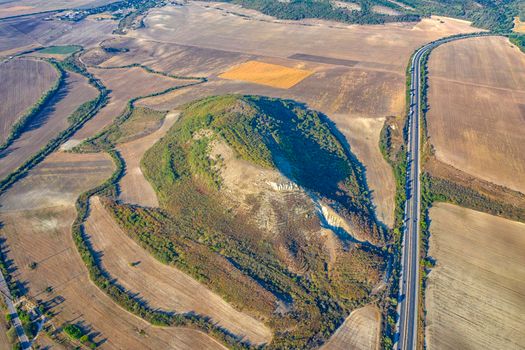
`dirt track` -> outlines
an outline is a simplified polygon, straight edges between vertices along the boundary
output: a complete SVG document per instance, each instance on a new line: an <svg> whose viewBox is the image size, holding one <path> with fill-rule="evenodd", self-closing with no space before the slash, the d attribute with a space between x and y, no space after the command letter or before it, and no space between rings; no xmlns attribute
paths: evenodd
<svg viewBox="0 0 525 350"><path fill-rule="evenodd" d="M438 261L430 274L426 297L427 319L426 339L429 349L489 349L500 350L525 349L525 257L522 253L525 249L525 224L511 221L449 204L440 203L431 209L430 215L432 222L430 228L431 234L429 255Z"/></svg>

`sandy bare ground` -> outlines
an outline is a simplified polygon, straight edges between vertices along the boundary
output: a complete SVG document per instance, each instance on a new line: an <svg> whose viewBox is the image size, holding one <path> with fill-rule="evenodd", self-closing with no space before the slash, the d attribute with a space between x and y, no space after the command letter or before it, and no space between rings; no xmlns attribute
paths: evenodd
<svg viewBox="0 0 525 350"><path fill-rule="evenodd" d="M228 4L194 2L182 7L169 6L152 10L146 18L146 28L129 33L137 39L123 39L118 44L131 50L116 56L103 63L108 65L141 62L154 63L156 68L176 73L211 75L210 83L183 91L176 91L166 96L151 99L146 103L166 110L199 97L232 92L294 99L326 114L343 132L356 154L371 156L360 159L366 167L369 186L373 191L380 219L389 225L393 222L394 182L391 168L383 159L378 150L370 151L378 147L379 124L385 117L404 114L405 70L410 54L423 43L454 33L476 31L468 22L444 18L428 18L417 24L390 24L383 26L358 26L319 21L308 23L273 20ZM282 90L248 83L224 81L215 78L235 65L255 59L263 62L313 71L313 74L288 90ZM363 118L375 119L370 124L374 130L359 131L353 122ZM318 61L294 59L299 54L321 56ZM354 63L342 65L329 64L331 58ZM233 12L247 14L251 18L241 17Z"/></svg>
<svg viewBox="0 0 525 350"><path fill-rule="evenodd" d="M149 73L139 67L132 68L110 69L104 69L90 68L89 71L102 81L105 86L111 90L109 103L99 111L99 113L86 123L84 127L72 136L72 140L82 140L95 134L112 123L114 119L120 115L125 110L128 100L134 97L145 95L155 92L159 92L174 86L186 84L189 81L170 78L156 74Z"/></svg>
<svg viewBox="0 0 525 350"><path fill-rule="evenodd" d="M364 307L357 309L352 312L329 340L321 349L324 350L343 350L347 349L358 350L378 350L380 346L379 338L380 332L380 324L381 316L379 311L376 306L369 305Z"/></svg>
<svg viewBox="0 0 525 350"><path fill-rule="evenodd" d="M48 63L40 60L22 59L14 59L0 63L0 80L2 83L0 86L0 99L2 102L0 105L0 144L4 142L9 134L13 125L24 113L31 106L52 86L58 77L57 73L53 67Z"/></svg>
<svg viewBox="0 0 525 350"><path fill-rule="evenodd" d="M145 298L151 306L179 312L194 312L208 316L233 333L241 336L256 344L265 343L271 341L271 330L259 321L234 309L220 297L192 278L173 267L160 263L131 239L122 230L96 197L91 200L91 212L86 224L86 230L91 239L94 249L101 252L103 267L123 286ZM139 263L135 266L130 266L131 262Z"/></svg>
<svg viewBox="0 0 525 350"><path fill-rule="evenodd" d="M156 193L149 182L145 178L140 167L141 160L145 152L154 145L156 141L160 139L168 130L176 120L179 114L178 112L172 112L167 114L161 127L154 132L144 137L117 146L117 148L125 162L126 166L126 172L119 183L120 187L120 191L119 198L123 201L127 203L150 207L158 207L159 205Z"/></svg>
<svg viewBox="0 0 525 350"><path fill-rule="evenodd" d="M440 203L430 210L431 222L430 255L437 260L437 266L430 272L426 303L428 326L426 330L426 339L430 349L525 349L525 254L525 224L515 222L452 205Z"/></svg>
<svg viewBox="0 0 525 350"><path fill-rule="evenodd" d="M69 126L68 117L83 103L96 97L97 91L94 87L90 86L86 78L76 73L67 73L64 86L57 91L56 95L47 107L34 118L34 122L30 123L26 131L9 147L4 151L0 153L0 161L2 165L0 168L0 178L4 177L22 164L43 147L53 138Z"/></svg>
<svg viewBox="0 0 525 350"><path fill-rule="evenodd" d="M505 37L483 37L463 40L441 46L432 53L429 64L430 76L429 112L428 116L430 139L436 150L436 156L441 160L459 169L488 181L525 193L525 104L525 55L517 48L513 47Z"/></svg>
<svg viewBox="0 0 525 350"><path fill-rule="evenodd" d="M70 228L76 213L73 203L80 193L104 181L114 170L114 165L108 156L103 154L75 154L56 152L31 171L28 176L16 184L0 198L0 220L3 224L2 235L6 237L10 257L18 268L16 272L17 278L28 290L30 296L38 298L53 305L52 311L57 313L53 321L58 325L67 322L79 322L92 330L95 341L99 343L103 349L131 349L135 348L154 349L224 349L216 341L200 332L182 328L160 328L154 327L120 308L109 297L90 282L86 269L78 254L73 242ZM31 270L27 265L33 261L38 263L37 269ZM44 291L49 285L53 288L52 294ZM145 335L139 334L139 330L145 330Z"/></svg>

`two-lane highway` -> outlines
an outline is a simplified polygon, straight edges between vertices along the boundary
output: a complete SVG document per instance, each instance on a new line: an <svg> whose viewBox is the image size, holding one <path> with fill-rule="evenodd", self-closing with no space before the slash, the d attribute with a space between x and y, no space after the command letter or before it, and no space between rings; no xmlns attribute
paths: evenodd
<svg viewBox="0 0 525 350"><path fill-rule="evenodd" d="M481 35L487 35L488 33L472 34L443 39L427 44L416 51L411 62L410 106L408 118L408 145L407 194L407 201L405 205L405 222L403 235L400 286L398 309L399 316L397 326L398 331L397 338L394 348L398 350L412 350L417 348L418 306L419 300L419 245L420 211L420 130L422 89L421 82L421 69L425 54L437 46L450 41Z"/></svg>

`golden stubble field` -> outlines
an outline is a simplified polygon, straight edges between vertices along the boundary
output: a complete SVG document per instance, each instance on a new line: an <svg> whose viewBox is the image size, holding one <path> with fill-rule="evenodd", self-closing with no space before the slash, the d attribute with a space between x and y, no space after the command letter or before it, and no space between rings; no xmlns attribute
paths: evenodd
<svg viewBox="0 0 525 350"><path fill-rule="evenodd" d="M430 210L431 221L432 219L429 255L438 261L429 276L426 298L427 319L426 340L429 349L487 349L502 350L525 349L525 254L525 224L511 221L449 204L440 203Z"/></svg>
<svg viewBox="0 0 525 350"><path fill-rule="evenodd" d="M435 146L437 158L461 170L488 181L525 193L525 114L525 55L504 37L482 37L462 40L440 46L431 55L429 65L429 100L430 110L427 117L429 128L430 142Z"/></svg>
<svg viewBox="0 0 525 350"><path fill-rule="evenodd" d="M288 89L299 83L313 73L313 72L302 69L293 68L257 61L248 61L225 72L219 75L220 78L232 80L237 80L259 84L266 85L277 88Z"/></svg>

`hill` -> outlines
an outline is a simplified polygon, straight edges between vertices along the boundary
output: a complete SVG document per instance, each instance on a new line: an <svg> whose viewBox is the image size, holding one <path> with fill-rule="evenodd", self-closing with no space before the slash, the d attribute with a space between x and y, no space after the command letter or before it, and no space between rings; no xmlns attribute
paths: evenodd
<svg viewBox="0 0 525 350"><path fill-rule="evenodd" d="M214 290L237 308L262 320L275 332L270 348L311 348L322 344L355 308L369 302L373 290L380 284L386 258L380 248L387 239L385 230L377 224L360 164L340 140L338 133L324 116L295 102L254 96L228 95L198 100L187 105L178 120L163 138L147 151L142 161L142 170L159 196L160 210L118 203L106 198L103 203L124 230L160 261L174 265Z"/></svg>

